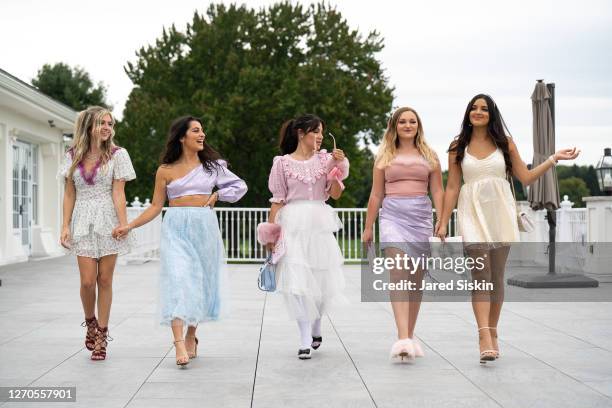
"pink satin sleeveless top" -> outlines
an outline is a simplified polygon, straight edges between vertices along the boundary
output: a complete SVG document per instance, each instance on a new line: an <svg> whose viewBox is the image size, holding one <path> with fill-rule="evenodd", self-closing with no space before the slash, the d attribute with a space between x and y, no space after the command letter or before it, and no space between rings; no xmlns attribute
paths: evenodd
<svg viewBox="0 0 612 408"><path fill-rule="evenodd" d="M385 169L385 195L402 197L411 196L420 196L428 194L428 190L429 178L432 168L424 157L420 156L397 155Z"/></svg>

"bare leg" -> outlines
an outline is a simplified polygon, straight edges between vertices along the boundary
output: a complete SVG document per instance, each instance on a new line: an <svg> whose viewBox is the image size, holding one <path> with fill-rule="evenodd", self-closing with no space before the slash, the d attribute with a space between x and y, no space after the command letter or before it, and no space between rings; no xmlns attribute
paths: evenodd
<svg viewBox="0 0 612 408"><path fill-rule="evenodd" d="M98 264L98 274L97 278L98 290L98 312L99 316L98 319L100 327L108 327L109 318L112 300L112 282L117 256L116 254L101 257Z"/></svg>
<svg viewBox="0 0 612 408"><path fill-rule="evenodd" d="M197 355L197 339L196 334L197 326L188 326L187 331L185 338L185 347L187 351L190 358L195 358Z"/></svg>
<svg viewBox="0 0 612 408"><path fill-rule="evenodd" d="M172 330L174 341L176 356L176 360L177 364L184 364L189 361L189 357L185 345L183 335L183 321L179 319L174 319L171 324L172 324Z"/></svg>
<svg viewBox="0 0 612 408"><path fill-rule="evenodd" d="M413 339L416 324L421 304L422 296L422 290L420 290L424 274L422 269L418 269L415 274L411 274L409 279L415 283L415 287L420 289L410 291L409 296L409 303L408 326L408 337Z"/></svg>
<svg viewBox="0 0 612 408"><path fill-rule="evenodd" d="M80 274L80 295L85 316L88 319L92 318L95 314L96 292L96 283L98 268L97 259L92 258L77 256L77 260Z"/></svg>
<svg viewBox="0 0 612 408"><path fill-rule="evenodd" d="M494 289L491 294L491 303L488 326L492 328L490 331L492 340L493 348L499 352L499 349L497 339L497 327L504 299L504 278L507 259L510 250L510 246L493 249L490 254L492 278Z"/></svg>
<svg viewBox="0 0 612 408"><path fill-rule="evenodd" d="M396 324L398 339L406 339L410 337L409 326L409 311L410 305L408 301L408 295L406 291L398 290L390 291L390 298ZM405 270L399 270L394 268L389 271L390 282L396 283L410 278L409 272ZM401 257L405 253L395 248L387 248L385 251L385 257L394 259L398 253Z"/></svg>
<svg viewBox="0 0 612 408"><path fill-rule="evenodd" d="M482 359L483 352L489 354L484 351L493 349L490 332L488 329L483 329L489 326L489 320L491 304L490 297L490 291L486 290L472 290L472 306L478 328L479 342L479 347ZM491 275L490 254L488 249L471 248L469 247L465 250L471 258L482 258L484 265L482 269L475 268L471 270L472 282L491 282Z"/></svg>

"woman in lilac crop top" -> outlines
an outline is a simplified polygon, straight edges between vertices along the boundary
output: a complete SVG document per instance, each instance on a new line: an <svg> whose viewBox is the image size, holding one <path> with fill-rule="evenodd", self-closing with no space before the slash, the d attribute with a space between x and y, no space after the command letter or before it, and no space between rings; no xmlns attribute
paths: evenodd
<svg viewBox="0 0 612 408"><path fill-rule="evenodd" d="M283 154L274 158L269 180L269 188L272 194L269 225L280 227L280 236L274 248L274 254L283 253L276 265L276 291L283 294L289 315L296 320L300 331L300 345L297 356L301 359L310 359L312 349L317 349L321 344L321 317L333 303L346 301L343 294L345 284L342 269L344 259L334 235L342 225L336 214L325 202L330 196L337 200L341 195L344 188L342 181L348 176L349 164L342 151L336 148L331 154L320 149L325 125L321 119L313 115L305 115L285 123L282 128L280 147Z"/></svg>
<svg viewBox="0 0 612 408"><path fill-rule="evenodd" d="M373 225L380 210L380 246L386 258L405 257L418 258L429 255L429 237L433 236L432 217L432 204L427 194L430 190L437 213L441 215L443 200L443 191L441 167L436 154L427 144L424 138L423 126L417 112L406 106L395 111L388 123L387 129L375 161L373 172L373 183L369 200L365 229L361 239L370 246L373 240ZM412 281L417 289L405 291L397 290L389 291L397 327L398 339L392 346L390 355L392 359L423 357L423 350L417 340L413 338L422 295L420 289L424 273L422 267L415 270L398 269L397 265L389 273L391 282Z"/></svg>
<svg viewBox="0 0 612 408"><path fill-rule="evenodd" d="M170 206L164 214L162 225L159 290L160 318L161 324L171 326L176 350L176 363L180 366L186 365L190 358L196 357L198 341L196 331L198 323L220 319L228 296L225 292L225 252L216 216L212 208L217 200L232 202L238 201L247 191L246 183L227 168L227 164L213 148L206 142L201 119L189 116L178 118L171 126L161 165L157 171L152 205L126 227L115 229L114 235L121 237L131 229L145 224L160 214L168 197ZM183 337L183 326L187 324L187 334Z"/></svg>

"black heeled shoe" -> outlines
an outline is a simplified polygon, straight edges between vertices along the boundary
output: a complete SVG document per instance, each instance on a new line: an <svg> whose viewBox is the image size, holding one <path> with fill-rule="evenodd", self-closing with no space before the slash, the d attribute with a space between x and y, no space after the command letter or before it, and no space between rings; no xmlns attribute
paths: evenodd
<svg viewBox="0 0 612 408"><path fill-rule="evenodd" d="M313 336L312 339L311 348L315 350L317 350L321 345L322 341L322 337L320 336L317 337Z"/></svg>

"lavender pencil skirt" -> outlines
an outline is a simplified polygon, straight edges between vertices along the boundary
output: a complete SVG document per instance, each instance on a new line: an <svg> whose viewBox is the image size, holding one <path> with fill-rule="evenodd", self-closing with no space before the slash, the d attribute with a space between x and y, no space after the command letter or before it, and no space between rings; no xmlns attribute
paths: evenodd
<svg viewBox="0 0 612 408"><path fill-rule="evenodd" d="M428 256L430 252L429 236L430 238L433 234L432 205L428 195L408 197L385 197L383 201L380 213L380 245L381 249L390 248L396 248L404 252L409 256L413 257Z"/></svg>

